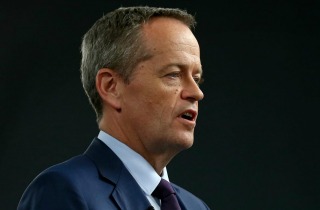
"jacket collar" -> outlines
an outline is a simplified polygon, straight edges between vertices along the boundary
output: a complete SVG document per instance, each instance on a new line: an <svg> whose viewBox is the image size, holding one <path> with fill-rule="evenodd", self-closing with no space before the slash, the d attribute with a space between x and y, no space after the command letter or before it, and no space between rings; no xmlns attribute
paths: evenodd
<svg viewBox="0 0 320 210"><path fill-rule="evenodd" d="M104 144L101 140L95 138L85 152L85 153L95 164L98 170L102 177L106 178L106 181L110 182L114 185L114 189L112 193L112 196L117 204L121 209L132 210L143 210L150 209L150 204L139 185L137 183L121 161L114 153L111 149Z"/></svg>

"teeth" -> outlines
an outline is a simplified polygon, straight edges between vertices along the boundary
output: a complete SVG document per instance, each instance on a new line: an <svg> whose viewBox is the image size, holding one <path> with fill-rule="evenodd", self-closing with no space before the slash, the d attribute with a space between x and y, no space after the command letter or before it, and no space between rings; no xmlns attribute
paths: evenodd
<svg viewBox="0 0 320 210"><path fill-rule="evenodd" d="M193 118L193 117L192 113L187 112L185 113L181 116L181 117L188 120L192 120Z"/></svg>
<svg viewBox="0 0 320 210"><path fill-rule="evenodd" d="M192 114L190 113L184 113L185 116L192 118Z"/></svg>

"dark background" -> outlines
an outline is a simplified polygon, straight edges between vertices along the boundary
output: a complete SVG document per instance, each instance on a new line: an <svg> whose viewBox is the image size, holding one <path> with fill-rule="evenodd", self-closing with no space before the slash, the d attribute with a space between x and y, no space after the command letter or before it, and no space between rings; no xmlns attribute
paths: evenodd
<svg viewBox="0 0 320 210"><path fill-rule="evenodd" d="M170 179L203 199L214 210L320 210L320 162L319 109L320 105L319 90L319 51L320 47L319 18L319 1L265 1L266 3L255 1L215 1L208 3L197 1L92 1L77 1L20 2L10 1L1 4L0 11L1 30L0 65L0 104L1 108L0 135L1 144L0 151L0 210L15 209L24 190L36 175L46 168L84 151L98 131L95 121L95 116L82 89L79 76L80 46L82 36L97 19L107 12L119 6L144 5L179 7L187 10L195 15L198 23L195 33L201 46L201 55L204 72L205 82L202 86L206 98L200 103L200 114L195 135L195 143L192 148L178 155L168 166Z"/></svg>

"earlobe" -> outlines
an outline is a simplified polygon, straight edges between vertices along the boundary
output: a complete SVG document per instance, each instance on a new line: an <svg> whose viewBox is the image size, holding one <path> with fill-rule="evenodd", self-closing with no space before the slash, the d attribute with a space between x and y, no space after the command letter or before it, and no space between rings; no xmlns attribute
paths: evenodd
<svg viewBox="0 0 320 210"><path fill-rule="evenodd" d="M98 72L96 76L96 88L101 98L104 105L104 106L108 106L112 107L117 110L121 110L121 106L119 96L120 96L119 92L118 83L120 78L119 78L118 74L111 69L105 68L101 68Z"/></svg>

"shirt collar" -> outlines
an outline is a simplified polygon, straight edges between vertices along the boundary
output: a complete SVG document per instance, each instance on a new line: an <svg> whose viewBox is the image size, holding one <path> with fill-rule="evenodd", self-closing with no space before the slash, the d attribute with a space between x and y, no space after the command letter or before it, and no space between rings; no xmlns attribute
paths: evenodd
<svg viewBox="0 0 320 210"><path fill-rule="evenodd" d="M168 175L166 167L163 170L162 177L160 177L154 169L142 156L120 141L111 136L103 131L100 131L98 137L102 141L118 156L130 173L134 178L142 189L147 195L151 195L151 194L159 183L161 178L165 179L169 181Z"/></svg>

